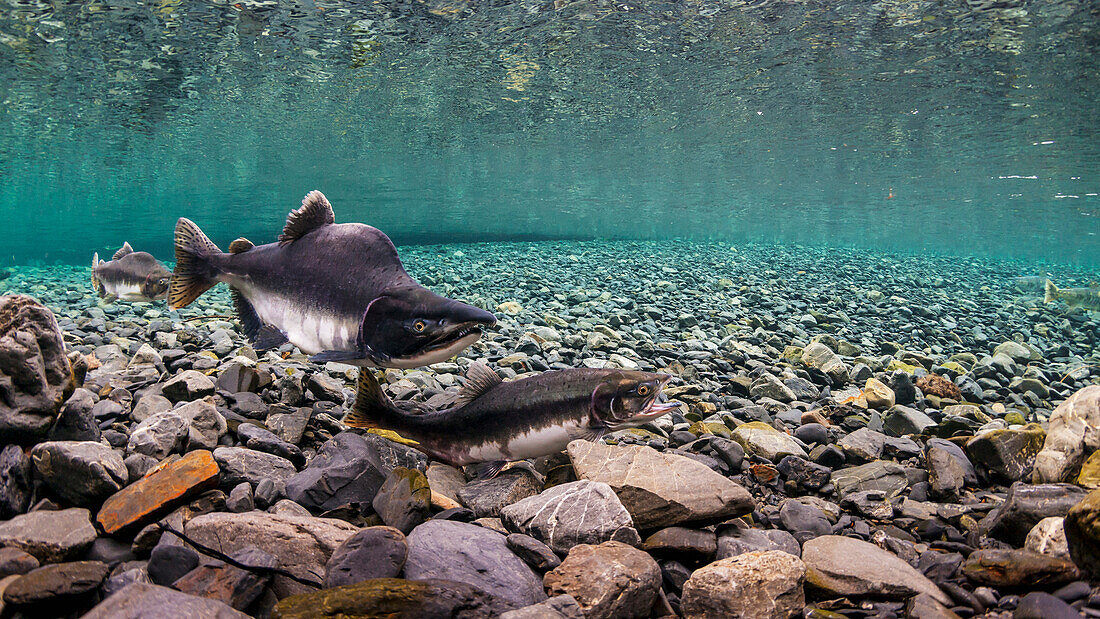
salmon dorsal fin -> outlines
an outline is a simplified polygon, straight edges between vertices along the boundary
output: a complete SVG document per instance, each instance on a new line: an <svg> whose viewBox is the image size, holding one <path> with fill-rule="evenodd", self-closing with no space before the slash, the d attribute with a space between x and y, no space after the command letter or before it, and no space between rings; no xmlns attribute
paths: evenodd
<svg viewBox="0 0 1100 619"><path fill-rule="evenodd" d="M459 407L469 403L503 382L497 373L484 363L480 362L472 362L469 367L466 376L466 382L460 391L454 406Z"/></svg>
<svg viewBox="0 0 1100 619"><path fill-rule="evenodd" d="M289 213L283 232L279 237L280 244L284 245L300 238L310 232L323 226L335 223L334 215L331 205L320 191L314 190L307 194L303 200L301 207Z"/></svg>
<svg viewBox="0 0 1100 619"><path fill-rule="evenodd" d="M134 251L128 242L124 242L124 245L113 255L112 260L117 260L131 253Z"/></svg>
<svg viewBox="0 0 1100 619"><path fill-rule="evenodd" d="M245 252L253 248L254 244L244 237L240 237L231 243L228 248L229 253L233 254L237 254Z"/></svg>

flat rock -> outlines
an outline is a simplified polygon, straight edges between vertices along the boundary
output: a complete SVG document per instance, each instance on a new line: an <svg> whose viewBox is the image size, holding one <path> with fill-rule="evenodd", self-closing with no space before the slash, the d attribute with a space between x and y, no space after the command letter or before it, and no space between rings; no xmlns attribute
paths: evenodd
<svg viewBox="0 0 1100 619"><path fill-rule="evenodd" d="M560 559L551 548L542 542L528 535L520 533L512 533L506 536L506 542L510 550L536 571L545 572L560 565Z"/></svg>
<svg viewBox="0 0 1100 619"><path fill-rule="evenodd" d="M164 458L171 453L180 451L183 447L190 431L187 421L174 411L168 411L151 415L137 425L130 434L126 449L127 454L137 453L151 456L159 460Z"/></svg>
<svg viewBox="0 0 1100 619"><path fill-rule="evenodd" d="M52 311L30 296L22 295L0 296L0 389L5 395L0 400L0 443L33 443L45 437L63 402L74 388L74 378L66 353L62 335Z"/></svg>
<svg viewBox="0 0 1100 619"><path fill-rule="evenodd" d="M546 600L541 578L507 547L505 535L476 525L446 520L431 520L415 528L408 537L408 556L404 567L405 577L414 580L434 579L453 580L467 583L495 596L505 599L521 607Z"/></svg>
<svg viewBox="0 0 1100 619"><path fill-rule="evenodd" d="M208 560L175 581L172 586L181 592L222 602L237 610L244 610L261 595L271 579L271 575L239 568L217 560ZM274 568L279 564L275 558L252 546L233 553L231 558L247 566Z"/></svg>
<svg viewBox="0 0 1100 619"><path fill-rule="evenodd" d="M32 555L43 563L55 563L79 558L91 545L98 535L91 523L89 510L81 508L72 508L58 511L37 511L17 516L7 522L0 522L0 545L16 547Z"/></svg>
<svg viewBox="0 0 1100 619"><path fill-rule="evenodd" d="M733 430L732 439L742 446L746 454L758 456L773 462L777 462L787 455L793 455L806 458L807 454L797 442L790 436L763 422L755 421L743 424Z"/></svg>
<svg viewBox="0 0 1100 619"><path fill-rule="evenodd" d="M275 609L274 616L280 619L315 619L319 617L351 618L386 617L442 617L464 618L495 617L520 606L506 599L493 595L465 582L436 579L412 580L382 578L295 596L281 600Z"/></svg>
<svg viewBox="0 0 1100 619"><path fill-rule="evenodd" d="M657 557L673 557L695 564L704 563L714 556L717 550L717 538L714 532L706 530L700 530L681 527L669 527L657 531L648 537L642 545L642 549Z"/></svg>
<svg viewBox="0 0 1100 619"><path fill-rule="evenodd" d="M502 508L538 494L542 489L542 484L534 473L524 468L514 468L503 472L492 479L476 480L457 490L457 499L478 517L500 517Z"/></svg>
<svg viewBox="0 0 1100 619"><path fill-rule="evenodd" d="M281 490L297 472L294 466L289 460L272 454L239 447L219 447L213 451L213 457L219 466L221 473L221 486L231 488L242 482L249 482L255 489L261 481L269 479Z"/></svg>
<svg viewBox="0 0 1100 619"><path fill-rule="evenodd" d="M354 525L338 520L323 518L278 515L261 512L235 514L218 512L195 517L186 524L185 533L197 541L229 555L252 545L276 558L280 567L300 578L322 582L324 575L324 566L336 548L358 530ZM281 576L276 576L271 588L279 598L310 591L310 587Z"/></svg>
<svg viewBox="0 0 1100 619"><path fill-rule="evenodd" d="M185 370L167 381L161 386L161 391L165 397L174 402L192 401L209 395L213 395L215 391L215 383L210 378L195 370Z"/></svg>
<svg viewBox="0 0 1100 619"><path fill-rule="evenodd" d="M568 445L567 452L579 478L608 484L616 493L638 529L656 528L689 522L732 518L751 513L755 502L745 489L703 464L682 456L660 452L645 446L613 446L602 443L577 440Z"/></svg>
<svg viewBox="0 0 1100 619"><path fill-rule="evenodd" d="M661 583L660 567L647 553L620 542L611 541L596 545L581 544L573 548L562 564L545 575L544 582L549 595L569 594L579 603L587 619L599 619L648 617L658 594Z"/></svg>
<svg viewBox="0 0 1100 619"><path fill-rule="evenodd" d="M806 541L802 550L802 559L807 568L806 586L829 596L867 596L900 599L923 593L927 594L943 604L952 605L952 600L930 580L896 555L875 545L854 538L832 535L827 535Z"/></svg>
<svg viewBox="0 0 1100 619"><path fill-rule="evenodd" d="M1071 477L1076 474L1087 457L1100 446L1100 385L1090 385L1079 390L1056 407L1049 420L1047 433L1042 450L1036 455L1032 482L1036 483L1065 482L1072 481Z"/></svg>
<svg viewBox="0 0 1100 619"><path fill-rule="evenodd" d="M424 456L376 436L343 432L323 444L307 467L287 481L286 493L289 498L311 510L324 511L351 504L370 504L392 470L399 466L425 471L426 467Z"/></svg>
<svg viewBox="0 0 1100 619"><path fill-rule="evenodd" d="M1036 457L1042 448L1047 433L1037 424L1030 424L1020 429L1003 429L984 432L967 442L966 449L972 461L983 466L1002 481L1012 482L1019 481L1031 473Z"/></svg>
<svg viewBox="0 0 1100 619"><path fill-rule="evenodd" d="M95 518L106 534L113 535L127 528L144 526L206 490L217 487L219 478L219 468L210 451L200 450L190 452L181 459L166 463L109 498L103 505Z"/></svg>
<svg viewBox="0 0 1100 619"><path fill-rule="evenodd" d="M227 432L227 423L225 419L217 410L212 398L207 397L200 400L192 401L173 410L174 413L180 415L187 423L186 450L200 449L211 450L217 448L219 439Z"/></svg>
<svg viewBox="0 0 1100 619"><path fill-rule="evenodd" d="M718 528L716 559L724 559L749 552L775 550L785 552L799 558L802 552L799 543L791 533L780 529L761 529L753 528L740 524L729 526L723 526Z"/></svg>
<svg viewBox="0 0 1100 619"><path fill-rule="evenodd" d="M1086 491L1074 485L1058 483L1033 485L1018 482L1011 485L1004 502L979 522L979 529L982 533L1008 542L1018 547L1023 545L1030 530L1044 518L1067 515L1070 509L1085 497Z"/></svg>
<svg viewBox="0 0 1100 619"><path fill-rule="evenodd" d="M330 588L353 584L367 580L382 578L395 578L402 572L408 553L408 543L404 534L391 527L375 526L361 529L347 539L335 549L325 566L324 588Z"/></svg>
<svg viewBox="0 0 1100 619"><path fill-rule="evenodd" d="M755 619L785 619L800 615L805 605L803 586L807 567L796 557L781 551L748 552L747 553L714 562L695 571L682 587L681 608L685 619L698 619L724 617L751 617Z"/></svg>
<svg viewBox="0 0 1100 619"><path fill-rule="evenodd" d="M610 486L602 482L581 480L555 486L540 494L529 497L506 507L501 512L501 519L508 530L529 535L543 542L559 553L565 554L574 546L581 544L597 544L611 540L620 529L631 528L633 523L630 515Z"/></svg>
<svg viewBox="0 0 1100 619"><path fill-rule="evenodd" d="M5 578L11 575L21 575L39 567L41 562L33 556L17 548L8 546L9 547L0 547L0 578Z"/></svg>
<svg viewBox="0 0 1100 619"><path fill-rule="evenodd" d="M77 506L95 506L124 486L128 480L128 473L121 454L105 444L85 441L54 441L38 444L31 452L31 459L38 474L58 496Z"/></svg>
<svg viewBox="0 0 1100 619"><path fill-rule="evenodd" d="M385 524L407 534L426 519L430 513L431 503L431 493L426 476L420 470L398 467L391 472L372 501L373 508Z"/></svg>
<svg viewBox="0 0 1100 619"><path fill-rule="evenodd" d="M123 588L98 605L81 619L176 619L182 617L200 617L204 619L247 619L249 616L215 600L198 597L179 592L170 588L147 583L136 582Z"/></svg>
<svg viewBox="0 0 1100 619"><path fill-rule="evenodd" d="M98 561L80 561L75 562L46 565L29 572L7 586L3 593L4 603L29 616L41 615L49 616L61 608L71 609L89 605L94 602L94 593L107 576L109 569L107 565Z"/></svg>
<svg viewBox="0 0 1100 619"><path fill-rule="evenodd" d="M887 435L896 437L915 434L920 434L929 428L935 426L936 422L924 413L916 409L898 404L888 410L883 421L883 430ZM913 389L910 382L910 389Z"/></svg>
<svg viewBox="0 0 1100 619"><path fill-rule="evenodd" d="M1079 579L1081 575L1074 563L1068 560L1018 549L984 549L972 552L960 568L961 573L974 583L995 587L1045 587L1062 584Z"/></svg>
<svg viewBox="0 0 1100 619"><path fill-rule="evenodd" d="M849 493L872 490L879 490L885 492L888 498L898 495L908 486L908 480L904 468L894 462L880 461L876 461L863 465L837 470L832 473L831 480L836 489L838 497L842 499Z"/></svg>

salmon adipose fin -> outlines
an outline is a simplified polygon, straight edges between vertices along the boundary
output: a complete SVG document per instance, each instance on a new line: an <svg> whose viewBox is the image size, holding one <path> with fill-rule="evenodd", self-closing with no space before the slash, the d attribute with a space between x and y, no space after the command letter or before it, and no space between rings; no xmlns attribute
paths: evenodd
<svg viewBox="0 0 1100 619"><path fill-rule="evenodd" d="M176 265L172 275L168 298L170 309L179 309L190 304L204 292L216 284L215 271L210 263L210 257L221 253L220 249L203 233L196 224L185 218L179 218L175 230L175 247Z"/></svg>

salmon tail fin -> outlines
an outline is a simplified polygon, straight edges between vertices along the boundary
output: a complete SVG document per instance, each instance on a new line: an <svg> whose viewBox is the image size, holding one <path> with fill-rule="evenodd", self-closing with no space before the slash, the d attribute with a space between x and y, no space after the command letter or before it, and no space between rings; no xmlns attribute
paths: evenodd
<svg viewBox="0 0 1100 619"><path fill-rule="evenodd" d="M1045 288L1044 303L1050 303L1056 300L1058 297L1059 290L1049 279L1045 281Z"/></svg>
<svg viewBox="0 0 1100 619"><path fill-rule="evenodd" d="M176 264L172 275L169 291L168 302L170 309L179 309L190 304L204 292L216 284L216 272L210 262L210 258L221 253L220 249L203 233L196 224L185 218L179 218L175 230L175 250Z"/></svg>
<svg viewBox="0 0 1100 619"><path fill-rule="evenodd" d="M361 367L359 373L356 398L352 409L343 420L345 424L352 427L368 429L373 428L381 428L380 421L386 412L393 410L394 405L387 395L383 392L372 370L366 367Z"/></svg>
<svg viewBox="0 0 1100 619"><path fill-rule="evenodd" d="M105 296L105 292L99 279L97 276L96 272L99 262L98 252L94 252L93 255L91 273L91 280L94 291L101 297Z"/></svg>

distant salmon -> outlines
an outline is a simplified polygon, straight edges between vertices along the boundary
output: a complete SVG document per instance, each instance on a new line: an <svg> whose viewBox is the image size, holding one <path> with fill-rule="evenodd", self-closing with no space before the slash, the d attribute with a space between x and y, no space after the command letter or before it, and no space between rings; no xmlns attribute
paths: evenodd
<svg viewBox="0 0 1100 619"><path fill-rule="evenodd" d="M357 396L353 409L343 422L352 427L389 429L419 443L418 448L434 458L455 465L490 462L490 477L508 462L560 452L572 440L579 438L596 440L608 432L637 426L667 413L679 404L658 402L658 396L670 377L663 374L614 369L573 369L550 371L515 381L503 382L495 372L482 363L473 363L468 370L466 382L455 405L447 409L414 414L397 408L384 393L370 370L360 369Z"/></svg>
<svg viewBox="0 0 1100 619"><path fill-rule="evenodd" d="M165 298L168 292L171 274L159 261L147 252L135 252L127 241L113 256L111 261L101 261L97 253L93 254L91 279L93 288L99 296L109 303L119 299L134 302L149 302Z"/></svg>
<svg viewBox="0 0 1100 619"><path fill-rule="evenodd" d="M1045 272L1038 275L1019 276L1014 278L1014 286L1018 291L1026 293L1043 293L1045 289L1046 284L1049 280Z"/></svg>
<svg viewBox="0 0 1100 619"><path fill-rule="evenodd" d="M1045 289L1044 303L1049 303L1059 299L1064 302L1070 307L1077 307L1093 311L1100 311L1100 287L1060 289L1048 280Z"/></svg>
<svg viewBox="0 0 1100 619"><path fill-rule="evenodd" d="M291 342L316 362L335 361L370 367L414 368L447 360L475 342L496 319L490 312L437 294L421 286L406 273L390 238L375 228L359 223L335 224L331 206L321 191L307 194L300 208L290 213L278 243L255 246L243 237L230 244L229 253L222 253L193 222L181 217L175 230L176 266L168 295L171 308L185 307L218 282L229 284L244 333L261 350Z"/></svg>

